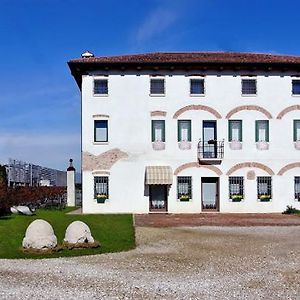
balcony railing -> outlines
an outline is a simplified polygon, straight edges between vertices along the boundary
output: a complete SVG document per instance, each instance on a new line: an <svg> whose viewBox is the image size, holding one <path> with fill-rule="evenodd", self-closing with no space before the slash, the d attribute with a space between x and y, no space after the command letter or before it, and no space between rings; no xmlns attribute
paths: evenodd
<svg viewBox="0 0 300 300"><path fill-rule="evenodd" d="M222 160L224 155L224 140L220 141L214 140L204 141L200 140L198 144L198 160Z"/></svg>

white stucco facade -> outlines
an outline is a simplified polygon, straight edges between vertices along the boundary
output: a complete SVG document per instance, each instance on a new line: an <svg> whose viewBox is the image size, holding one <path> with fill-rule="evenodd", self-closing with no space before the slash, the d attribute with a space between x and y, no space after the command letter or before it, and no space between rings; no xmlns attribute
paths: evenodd
<svg viewBox="0 0 300 300"><path fill-rule="evenodd" d="M199 213L203 210L202 201L203 195L201 179L211 177L218 178L218 212L245 212L250 213L283 212L288 204L300 209L300 202L295 197L295 177L300 175L300 151L295 148L293 122L300 119L300 112L295 105L300 105L300 97L292 94L292 81L295 72L261 71L191 71L175 69L171 71L131 70L91 70L82 76L82 152L96 157L100 160L98 168L84 167L88 164L83 160L82 182L83 190L83 213L149 213L149 186L145 184L145 171L147 166L171 166L173 174L173 183L168 186L167 205L167 213ZM203 136L203 121L216 121L217 141L224 141L224 157L217 162L199 162L197 155L198 140ZM165 150L153 150L151 138L151 120L165 120ZM269 120L269 150L258 150L255 141L255 120ZM229 148L228 120L242 120L242 150L233 150ZM191 150L181 150L178 146L177 120L191 120ZM190 201L181 202L177 196L177 176L192 176L192 196ZM104 203L97 203L95 197L94 176L108 176L109 196ZM232 202L229 196L229 176L243 177L243 199L239 202ZM261 202L257 194L257 179L261 176L271 177L271 201ZM94 120L108 120L108 142L94 142ZM257 84L257 94L253 96L243 96L241 92L241 81L245 74L252 75ZM165 96L150 96L150 78L165 78ZM190 78L204 78L205 90L204 96L190 96ZM101 163L102 154L114 149L119 149L125 155L107 166ZM94 79L108 80L108 94L101 96L94 95ZM228 117L229 112L240 106L251 106L251 109L244 108ZM211 108L218 113L219 117L199 105ZM294 108L277 118L284 109L294 106ZM179 110L192 104L188 109L174 116ZM244 164L232 170L238 164ZM252 177L248 176L251 170ZM165 113L152 113L157 111Z"/></svg>

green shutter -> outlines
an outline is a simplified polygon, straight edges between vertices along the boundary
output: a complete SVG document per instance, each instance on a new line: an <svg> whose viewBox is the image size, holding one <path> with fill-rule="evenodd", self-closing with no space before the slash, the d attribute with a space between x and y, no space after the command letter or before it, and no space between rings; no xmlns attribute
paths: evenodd
<svg viewBox="0 0 300 300"><path fill-rule="evenodd" d="M256 120L255 123L255 141L258 142L259 136L258 129L259 121Z"/></svg>
<svg viewBox="0 0 300 300"><path fill-rule="evenodd" d="M230 119L228 122L228 140L231 141L232 141L232 122Z"/></svg>
<svg viewBox="0 0 300 300"><path fill-rule="evenodd" d="M297 140L297 131L298 125L300 128L300 120L293 120L293 141L296 142Z"/></svg>
<svg viewBox="0 0 300 300"><path fill-rule="evenodd" d="M165 142L165 122L163 119L162 124L163 124L162 129L162 141Z"/></svg>
<svg viewBox="0 0 300 300"><path fill-rule="evenodd" d="M155 140L154 124L154 123L153 119L151 122L151 128L152 142L156 141Z"/></svg>
<svg viewBox="0 0 300 300"><path fill-rule="evenodd" d="M266 122L266 142L269 142L269 121L268 120L264 122Z"/></svg>
<svg viewBox="0 0 300 300"><path fill-rule="evenodd" d="M192 142L191 141L191 120L188 120L188 141Z"/></svg>
<svg viewBox="0 0 300 300"><path fill-rule="evenodd" d="M242 124L242 120L239 121L240 127L239 135L241 136L239 136L240 140L241 143L243 141L243 137L242 130L243 130L242 126L243 128Z"/></svg>
<svg viewBox="0 0 300 300"><path fill-rule="evenodd" d="M177 123L178 125L178 142L182 141L181 140L181 122L179 119Z"/></svg>

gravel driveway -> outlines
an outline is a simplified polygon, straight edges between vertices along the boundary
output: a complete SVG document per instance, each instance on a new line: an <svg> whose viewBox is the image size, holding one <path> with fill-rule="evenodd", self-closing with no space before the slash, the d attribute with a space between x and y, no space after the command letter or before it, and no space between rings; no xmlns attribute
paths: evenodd
<svg viewBox="0 0 300 300"><path fill-rule="evenodd" d="M295 226L288 227L208 227L186 228L158 228L136 227L137 246L135 250L121 253L71 258L36 260L0 260L0 299L7 299L192 299L300 299L300 228Z"/></svg>

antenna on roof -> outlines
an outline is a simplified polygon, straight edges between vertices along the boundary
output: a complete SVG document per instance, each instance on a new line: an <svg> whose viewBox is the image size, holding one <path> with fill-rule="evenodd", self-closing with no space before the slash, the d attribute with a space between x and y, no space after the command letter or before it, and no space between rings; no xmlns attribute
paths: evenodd
<svg viewBox="0 0 300 300"><path fill-rule="evenodd" d="M81 55L82 58L89 58L94 57L94 54L91 52L87 50L88 51L86 51L83 53Z"/></svg>

